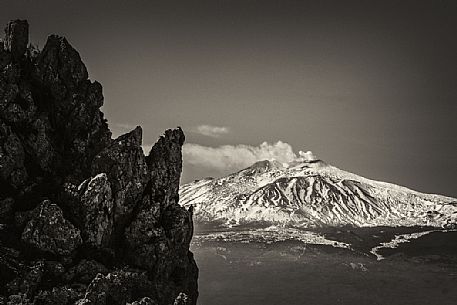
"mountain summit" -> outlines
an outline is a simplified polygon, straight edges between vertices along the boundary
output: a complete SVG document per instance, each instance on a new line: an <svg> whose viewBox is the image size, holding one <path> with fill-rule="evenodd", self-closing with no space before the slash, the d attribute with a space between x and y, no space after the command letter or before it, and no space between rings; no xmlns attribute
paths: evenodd
<svg viewBox="0 0 457 305"><path fill-rule="evenodd" d="M222 178L200 180L184 185L180 189L180 204L187 207L194 206L194 219L199 223L213 222L230 225L261 223L289 226L310 227L353 225L354 226L418 226L452 227L457 223L457 199L438 195L426 194L393 184L371 180L340 169L313 158L299 158L289 163L280 163L274 160L260 161L245 169Z"/></svg>

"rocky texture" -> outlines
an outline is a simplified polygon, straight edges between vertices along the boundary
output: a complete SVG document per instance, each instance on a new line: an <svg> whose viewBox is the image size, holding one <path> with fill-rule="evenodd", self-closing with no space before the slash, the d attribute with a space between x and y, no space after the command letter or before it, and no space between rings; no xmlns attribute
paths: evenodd
<svg viewBox="0 0 457 305"><path fill-rule="evenodd" d="M141 305L196 304L198 270L189 247L193 232L192 212L178 206L178 192L182 161L181 148L185 139L182 129L167 130L145 157L142 148L142 131L140 127L113 140L107 123L100 108L103 104L102 86L89 80L87 70L78 53L65 38L54 35L50 36L41 52L28 46L28 25L26 21L15 20L8 24L0 55L0 304L136 304Z"/></svg>
<svg viewBox="0 0 457 305"><path fill-rule="evenodd" d="M81 193L79 198L81 203L81 215L83 238L85 242L97 247L109 246L112 235L113 226L114 206L112 195L111 187L106 174L102 173L97 175L93 178L88 179L81 184L78 189Z"/></svg>
<svg viewBox="0 0 457 305"><path fill-rule="evenodd" d="M175 131L167 131L157 142L146 159L148 168L155 168L149 174L149 182L145 189L145 193L135 218L126 229L125 234L128 251L127 257L132 265L150 270L156 282L169 282L178 287L184 285L192 297L197 298L191 293L197 290L196 283L197 268L191 254L186 250L190 243L193 231L192 216L190 212L179 207L178 202L179 176L181 169L181 147L184 141L184 133L179 129ZM193 281L185 280L194 277ZM174 253L181 253L177 257ZM175 236L171 240L169 236Z"/></svg>
<svg viewBox="0 0 457 305"><path fill-rule="evenodd" d="M95 156L92 165L92 174L96 174L102 172L106 173L112 183L112 187L115 210L114 217L116 231L122 231L125 225L132 218L132 213L138 202L142 201L144 188L148 181L148 170L142 148L142 131L139 126L131 132L121 136L115 140L107 147Z"/></svg>
<svg viewBox="0 0 457 305"><path fill-rule="evenodd" d="M143 272L136 272L125 270L114 272L105 276L99 273L90 284L83 299L82 299L77 303L78 305L89 304L99 305L100 304L127 304L130 300L134 300L139 297L143 296L154 289L154 283L148 279L147 273Z"/></svg>
<svg viewBox="0 0 457 305"><path fill-rule="evenodd" d="M80 231L76 228L67 220L63 216L62 210L56 205L47 200L43 201L33 212L32 219L28 222L22 234L22 242L26 245L31 246L43 252L50 252L57 255L70 255L82 242Z"/></svg>
<svg viewBox="0 0 457 305"><path fill-rule="evenodd" d="M10 52L11 56L16 59L20 58L25 52L27 48L28 42L28 23L23 20L17 20L13 22L10 22L7 26L5 30L6 35L4 41L4 49Z"/></svg>

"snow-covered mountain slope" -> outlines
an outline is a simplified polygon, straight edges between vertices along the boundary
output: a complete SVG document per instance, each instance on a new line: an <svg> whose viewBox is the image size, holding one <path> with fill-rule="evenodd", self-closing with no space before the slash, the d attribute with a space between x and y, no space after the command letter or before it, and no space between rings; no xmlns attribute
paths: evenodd
<svg viewBox="0 0 457 305"><path fill-rule="evenodd" d="M184 206L194 206L194 219L198 222L222 222L228 224L243 224L260 222L307 227L348 225L363 226L400 226L427 225L439 227L455 226L457 222L457 199L438 195L424 194L393 184L371 180L342 170L318 160L312 161L299 160L284 164L274 161L261 161L241 171L219 179L208 178L183 185L180 190L180 204Z"/></svg>

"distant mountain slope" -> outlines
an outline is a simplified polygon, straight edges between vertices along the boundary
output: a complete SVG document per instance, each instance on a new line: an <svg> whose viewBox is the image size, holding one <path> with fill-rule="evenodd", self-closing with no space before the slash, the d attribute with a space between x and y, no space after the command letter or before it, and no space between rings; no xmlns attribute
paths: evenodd
<svg viewBox="0 0 457 305"><path fill-rule="evenodd" d="M222 222L228 224L237 224L262 222L306 227L350 225L361 226L400 226L427 225L439 227L448 227L457 224L457 199L438 195L424 194L393 184L371 180L342 170L318 160L312 161L297 160L287 164L282 164L276 161L261 161L236 173L217 179L208 178L183 185L180 190L180 204L184 206L194 206L194 219L198 222Z"/></svg>

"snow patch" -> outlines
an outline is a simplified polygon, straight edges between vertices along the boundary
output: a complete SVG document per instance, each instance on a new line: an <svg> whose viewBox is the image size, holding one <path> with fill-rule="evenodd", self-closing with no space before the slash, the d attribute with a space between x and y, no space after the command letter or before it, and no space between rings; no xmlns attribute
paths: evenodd
<svg viewBox="0 0 457 305"><path fill-rule="evenodd" d="M392 248L392 249L396 248L401 244L410 242L410 240L416 239L431 233L434 232L446 232L457 231L457 230L432 230L407 234L395 235L394 239L388 242L381 243L381 244L371 249L370 253L371 253L376 256L377 260L379 261L385 259L380 253L379 255L379 250L385 248Z"/></svg>

